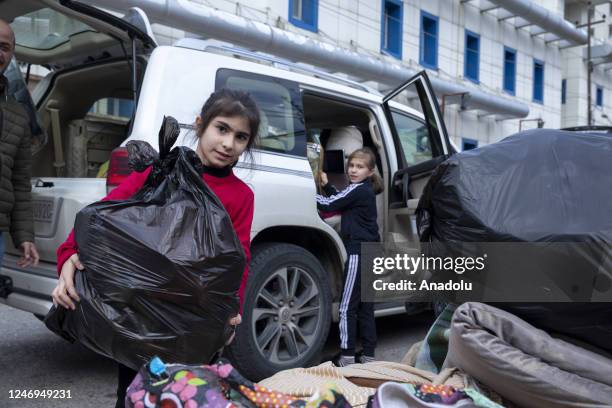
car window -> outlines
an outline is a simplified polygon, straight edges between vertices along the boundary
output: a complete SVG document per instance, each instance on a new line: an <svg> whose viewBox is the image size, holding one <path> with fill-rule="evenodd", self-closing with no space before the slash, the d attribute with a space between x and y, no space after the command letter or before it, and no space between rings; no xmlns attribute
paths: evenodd
<svg viewBox="0 0 612 408"><path fill-rule="evenodd" d="M261 120L259 131L260 142L258 148L268 151L306 157L306 135L304 125L303 111L298 89L296 84L282 79L238 71L223 69L217 72L216 89L225 87L249 92L259 107Z"/></svg>
<svg viewBox="0 0 612 408"><path fill-rule="evenodd" d="M393 119L407 165L414 165L433 158L430 140L428 130L426 124L421 120L396 111L392 111Z"/></svg>
<svg viewBox="0 0 612 408"><path fill-rule="evenodd" d="M388 92L383 98L383 105L387 111L397 145L403 146L400 150L402 157L402 166L411 166L425 161L432 160L449 153L447 131L432 88L425 73L419 73L394 89Z"/></svg>
<svg viewBox="0 0 612 408"><path fill-rule="evenodd" d="M17 45L32 49L49 50L69 41L71 36L75 34L87 31L95 31L94 29L79 21L68 17L49 8L45 8L17 17L11 24L15 34Z"/></svg>
<svg viewBox="0 0 612 408"><path fill-rule="evenodd" d="M115 98L102 98L94 103L90 108L89 113L93 113L102 116L109 116L130 119L132 116L134 109L134 105L133 100L129 99Z"/></svg>

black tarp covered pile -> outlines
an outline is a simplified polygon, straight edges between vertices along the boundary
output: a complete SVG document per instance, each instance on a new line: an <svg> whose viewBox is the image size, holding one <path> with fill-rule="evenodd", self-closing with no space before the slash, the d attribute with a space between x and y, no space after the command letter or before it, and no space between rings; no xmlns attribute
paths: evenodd
<svg viewBox="0 0 612 408"><path fill-rule="evenodd" d="M420 202L417 214L421 240L460 241L468 242L535 241L557 242L595 240L612 241L612 136L545 129L536 129L512 135L499 142L456 154L440 165L432 177Z"/></svg>
<svg viewBox="0 0 612 408"><path fill-rule="evenodd" d="M154 149L145 142L129 142L130 164L140 172L152 163L153 168L144 186L129 200L96 202L78 213L75 224L75 238L79 248L79 257L85 268L84 272L76 271L75 284L81 300L73 312L60 307L51 309L45 321L50 329L70 341L78 341L95 351L136 369L156 354L166 361L185 363L207 363L224 344L231 332L227 321L238 312L237 292L245 264L245 256L230 219L222 204L201 178L201 163L194 151L184 147L170 149L179 134L178 122L167 117L160 131L160 153L158 159Z"/></svg>
<svg viewBox="0 0 612 408"><path fill-rule="evenodd" d="M612 135L589 133L580 133L547 129L536 129L512 135L497 143L457 154L441 164L432 176L417 209L417 219L421 240L429 251L428 256L444 256L452 243L478 243L520 242L539 243L569 243L560 258L565 260L537 266L554 277L564 274L585 275L588 283L597 279L597 285L608 291L612 270L610 250L612 241ZM503 307L538 327L566 334L612 351L612 303L564 303L510 304Z"/></svg>

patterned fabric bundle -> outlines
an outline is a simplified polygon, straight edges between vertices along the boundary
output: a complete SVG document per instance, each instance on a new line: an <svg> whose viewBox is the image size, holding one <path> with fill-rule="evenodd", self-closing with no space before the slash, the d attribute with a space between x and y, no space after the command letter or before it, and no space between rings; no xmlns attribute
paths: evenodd
<svg viewBox="0 0 612 408"><path fill-rule="evenodd" d="M423 342L418 350L410 350L401 362L411 365L419 369L429 371L433 373L440 373L448 350L448 339L452 317L457 305L447 304L445 308L436 319L430 328Z"/></svg>
<svg viewBox="0 0 612 408"><path fill-rule="evenodd" d="M417 408L504 408L490 400L475 390L470 388L461 390L449 385L415 384L403 384L392 382L387 382L377 389L376 394L369 399L367 408L402 408L406 407Z"/></svg>
<svg viewBox="0 0 612 408"><path fill-rule="evenodd" d="M154 358L147 365L143 366L127 390L125 405L129 408L151 408L155 407L168 408L278 408L350 408L351 406L335 387L328 387L313 395L308 400L281 393L253 383L243 377L228 363L222 360L213 365L190 366L177 364L164 365L158 358Z"/></svg>

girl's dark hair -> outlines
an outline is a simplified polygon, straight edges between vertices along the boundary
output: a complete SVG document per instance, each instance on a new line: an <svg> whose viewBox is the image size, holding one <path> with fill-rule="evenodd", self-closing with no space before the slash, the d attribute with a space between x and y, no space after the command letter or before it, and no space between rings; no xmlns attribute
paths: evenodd
<svg viewBox="0 0 612 408"><path fill-rule="evenodd" d="M213 119L218 116L232 117L241 116L247 118L250 130L250 135L245 152L252 160L252 148L258 144L258 134L260 123L260 119L259 108L248 92L241 91L226 88L222 88L212 93L203 106L200 113L201 120L199 125L196 130L196 138L199 139Z"/></svg>
<svg viewBox="0 0 612 408"><path fill-rule="evenodd" d="M364 160L369 170L375 171L376 166L376 157L373 151L369 147L365 147L354 151L354 152L349 155L347 162L348 165L352 159L356 159L355 158ZM375 172L370 176L375 194L381 193L384 189L384 184L382 178Z"/></svg>

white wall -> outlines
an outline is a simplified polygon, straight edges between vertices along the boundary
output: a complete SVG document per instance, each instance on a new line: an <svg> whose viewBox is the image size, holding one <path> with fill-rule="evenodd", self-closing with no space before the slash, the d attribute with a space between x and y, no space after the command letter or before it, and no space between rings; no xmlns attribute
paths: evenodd
<svg viewBox="0 0 612 408"><path fill-rule="evenodd" d="M563 68L562 77L567 79L567 102L562 107L561 117L562 127L582 125L586 125L588 121L587 78L586 46L568 48L562 52ZM593 124L608 126L612 125L612 115L611 111L612 103L612 84L611 71L605 70L612 68L612 64L605 65L595 65L592 75L592 91L591 100L593 108ZM593 21L602 20L604 13L607 17L607 22L593 26L593 33L592 46L610 42L609 28L611 20L609 16L611 9L610 4L604 4L596 6ZM572 3L566 6L566 18L570 21L587 22L587 10L584 5ZM598 85L603 87L603 107L596 107L596 89Z"/></svg>

